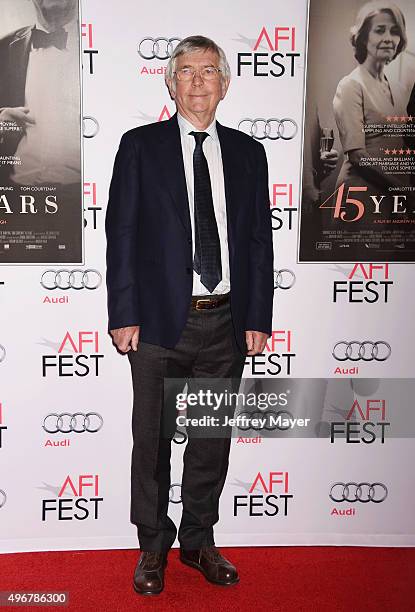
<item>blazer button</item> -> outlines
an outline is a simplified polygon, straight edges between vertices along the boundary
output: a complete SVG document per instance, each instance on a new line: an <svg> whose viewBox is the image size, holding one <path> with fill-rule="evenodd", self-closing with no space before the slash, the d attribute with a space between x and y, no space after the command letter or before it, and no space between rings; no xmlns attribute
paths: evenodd
<svg viewBox="0 0 415 612"><path fill-rule="evenodd" d="M188 244L191 245L192 244L192 240L190 237L188 240Z"/></svg>
<svg viewBox="0 0 415 612"><path fill-rule="evenodd" d="M186 269L187 274L191 274L192 270L192 268L188 267Z"/></svg>

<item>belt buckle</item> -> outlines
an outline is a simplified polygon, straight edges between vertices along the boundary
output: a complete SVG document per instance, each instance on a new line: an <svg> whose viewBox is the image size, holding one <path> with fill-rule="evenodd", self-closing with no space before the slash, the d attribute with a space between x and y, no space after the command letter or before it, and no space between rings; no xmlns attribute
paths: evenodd
<svg viewBox="0 0 415 612"><path fill-rule="evenodd" d="M204 308L200 307L199 309L199 303L201 302L206 303L210 303L211 300L207 298L201 298L196 301L196 304L195 309L197 310L201 310Z"/></svg>

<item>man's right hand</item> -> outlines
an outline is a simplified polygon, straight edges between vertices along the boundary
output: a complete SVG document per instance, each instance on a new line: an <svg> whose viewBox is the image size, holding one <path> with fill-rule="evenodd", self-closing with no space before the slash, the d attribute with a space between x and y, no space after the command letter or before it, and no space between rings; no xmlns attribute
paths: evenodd
<svg viewBox="0 0 415 612"><path fill-rule="evenodd" d="M26 129L27 125L36 123L34 118L30 114L30 109L27 107L3 107L0 111L0 121L9 122L14 122L24 129Z"/></svg>
<svg viewBox="0 0 415 612"><path fill-rule="evenodd" d="M139 326L129 326L111 330L110 329L110 333L113 339L115 345L119 351L125 353L130 350L137 351L138 347L139 339L139 334L140 330Z"/></svg>

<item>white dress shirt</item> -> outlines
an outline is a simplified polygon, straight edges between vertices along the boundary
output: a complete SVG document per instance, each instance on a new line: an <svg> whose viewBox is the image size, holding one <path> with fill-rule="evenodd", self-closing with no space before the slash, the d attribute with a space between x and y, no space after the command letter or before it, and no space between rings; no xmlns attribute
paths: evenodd
<svg viewBox="0 0 415 612"><path fill-rule="evenodd" d="M208 128L203 131L209 134L202 146L208 165L210 177L214 210L218 231L220 243L222 270L222 279L212 293L201 283L200 276L193 269L193 288L192 295L211 295L224 294L230 291L229 253L228 244L226 206L224 178L220 144L216 127L215 119ZM195 139L189 132L194 131L200 131L178 113L177 115L180 131L190 213L192 236L192 253L194 258L195 244L194 211L194 188L193 155L196 144Z"/></svg>
<svg viewBox="0 0 415 612"><path fill-rule="evenodd" d="M77 20L63 27L68 33L67 48L62 50L53 47L35 49L31 47L27 71L25 94L25 103L36 123L27 125L26 133L19 142L16 153L22 159L22 164L14 166L12 178L15 183L27 185L50 183L70 184L80 181L80 92L78 86L80 65L79 60L79 30ZM36 24L37 29L43 29L40 25Z"/></svg>

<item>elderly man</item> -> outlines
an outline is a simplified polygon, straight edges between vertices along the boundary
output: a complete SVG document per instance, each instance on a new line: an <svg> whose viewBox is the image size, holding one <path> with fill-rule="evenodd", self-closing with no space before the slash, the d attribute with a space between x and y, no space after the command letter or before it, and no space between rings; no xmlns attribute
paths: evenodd
<svg viewBox="0 0 415 612"><path fill-rule="evenodd" d="M216 108L227 93L231 73L224 52L211 40L199 35L183 39L173 53L166 70L166 83L178 111L170 120L133 129L123 135L115 162L106 220L109 327L116 347L129 355L134 389L131 520L137 527L141 553L134 575L134 589L141 594L161 593L167 554L176 537L176 527L167 514L169 501L171 437L161 435L164 378L241 378L246 355L262 353L272 326L273 266L272 236L269 209L267 162L263 146L245 134L223 126L215 119ZM219 499L227 473L230 438L190 437L185 450L182 483L183 512L178 534L181 561L202 572L206 579L221 586L235 584L239 580L237 569L215 548L213 526L218 520Z"/></svg>

